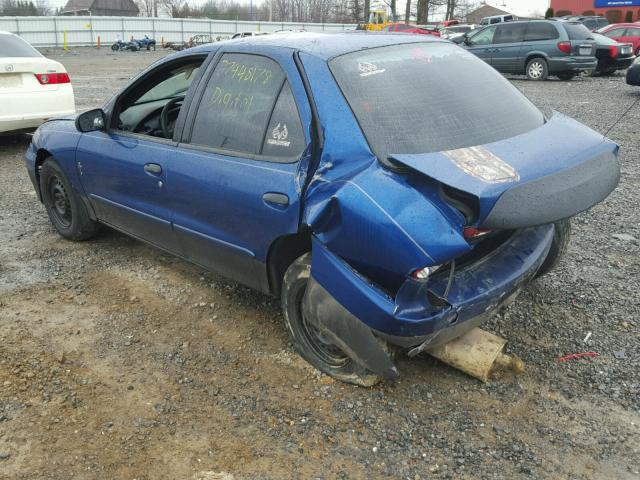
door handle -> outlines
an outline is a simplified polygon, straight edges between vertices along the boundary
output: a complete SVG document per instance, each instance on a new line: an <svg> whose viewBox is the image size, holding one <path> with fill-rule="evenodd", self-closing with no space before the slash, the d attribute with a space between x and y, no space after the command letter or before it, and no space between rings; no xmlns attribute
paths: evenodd
<svg viewBox="0 0 640 480"><path fill-rule="evenodd" d="M285 194L274 192L268 192L262 196L264 203L272 205L278 207L284 207L289 205L289 197Z"/></svg>
<svg viewBox="0 0 640 480"><path fill-rule="evenodd" d="M144 171L152 175L160 175L162 172L162 168L159 164L153 163L148 163L144 165Z"/></svg>

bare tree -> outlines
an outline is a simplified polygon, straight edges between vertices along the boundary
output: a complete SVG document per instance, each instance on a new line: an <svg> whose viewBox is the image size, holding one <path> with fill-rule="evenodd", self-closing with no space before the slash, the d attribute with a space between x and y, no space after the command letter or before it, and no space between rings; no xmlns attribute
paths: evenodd
<svg viewBox="0 0 640 480"><path fill-rule="evenodd" d="M409 24L411 17L411 0L406 0L405 11L405 23Z"/></svg>

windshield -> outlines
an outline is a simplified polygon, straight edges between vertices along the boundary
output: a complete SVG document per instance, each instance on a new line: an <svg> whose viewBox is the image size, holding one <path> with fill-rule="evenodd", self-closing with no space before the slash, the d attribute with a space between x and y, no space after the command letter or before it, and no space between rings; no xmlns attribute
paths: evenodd
<svg viewBox="0 0 640 480"><path fill-rule="evenodd" d="M10 57L14 58L23 57L41 57L41 54L27 42L19 37L12 35L0 34L0 58L5 57Z"/></svg>
<svg viewBox="0 0 640 480"><path fill-rule="evenodd" d="M501 140L529 131L543 124L544 118L541 112L500 74L474 55L455 45L446 43L413 43L371 49L351 53L334 58L329 65L375 154L384 161L390 154L407 154L424 153L468 147Z"/></svg>

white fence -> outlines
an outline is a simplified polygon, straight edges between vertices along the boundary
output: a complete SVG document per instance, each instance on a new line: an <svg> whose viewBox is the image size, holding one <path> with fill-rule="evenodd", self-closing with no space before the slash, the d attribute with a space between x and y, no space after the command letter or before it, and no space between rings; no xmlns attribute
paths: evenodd
<svg viewBox="0 0 640 480"><path fill-rule="evenodd" d="M63 46L65 34L68 46L96 45L99 36L103 45L110 44L118 37L124 40L142 37L148 35L159 43L163 38L165 42L187 41L196 34L210 34L215 37L228 38L236 32L253 31L274 32L278 30L288 30L301 29L314 32L333 32L354 29L355 24L332 24L229 21L202 19L173 19L140 17L64 16L55 17L0 17L0 30L8 31L19 35L33 45L57 47Z"/></svg>

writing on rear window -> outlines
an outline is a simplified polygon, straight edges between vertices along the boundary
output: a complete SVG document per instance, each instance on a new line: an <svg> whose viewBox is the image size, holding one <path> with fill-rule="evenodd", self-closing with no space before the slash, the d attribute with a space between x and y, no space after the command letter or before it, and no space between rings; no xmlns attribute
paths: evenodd
<svg viewBox="0 0 640 480"><path fill-rule="evenodd" d="M263 68L256 66L252 66L242 62L226 59L222 59L222 67L224 74L238 81L253 83L261 83L265 85L269 83L273 76L272 70L268 68Z"/></svg>
<svg viewBox="0 0 640 480"><path fill-rule="evenodd" d="M254 96L241 93L236 93L228 91L216 86L213 93L213 104L222 105L226 108L249 111L253 104Z"/></svg>

